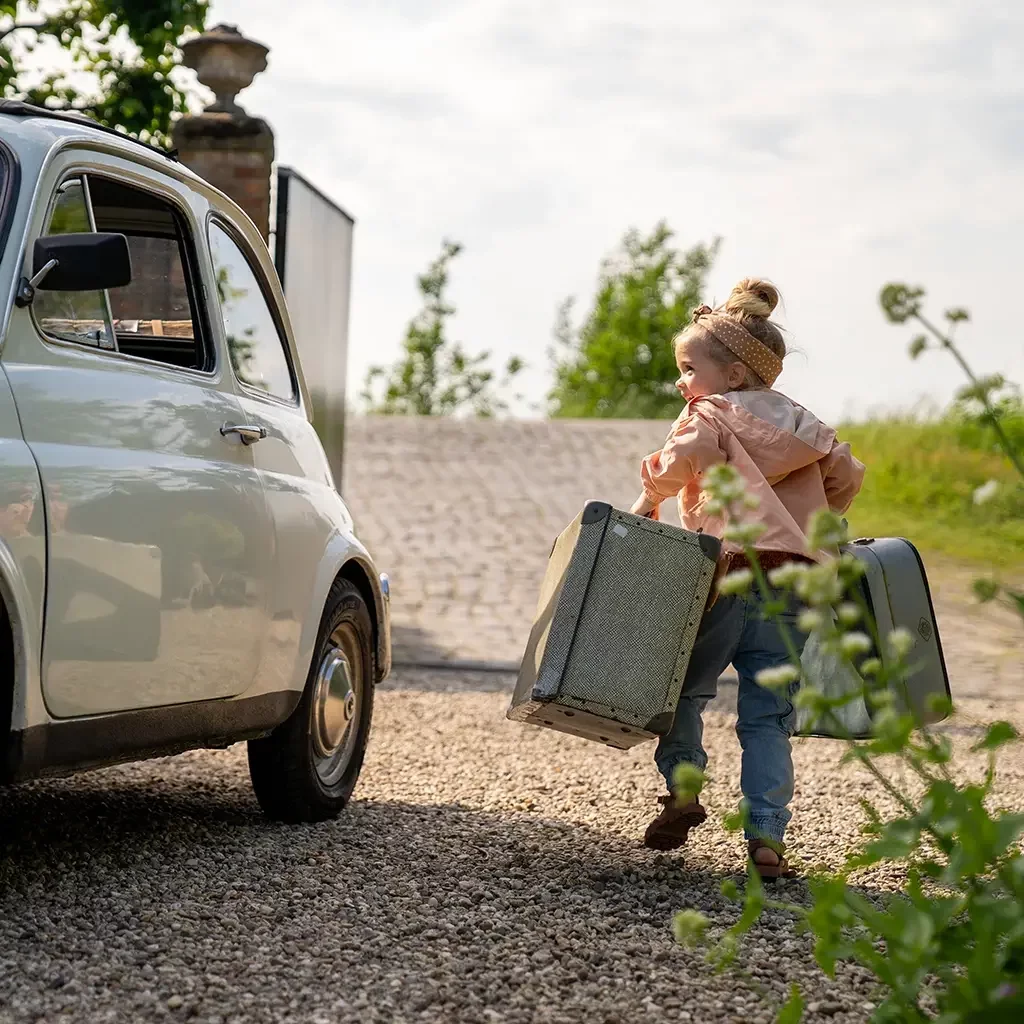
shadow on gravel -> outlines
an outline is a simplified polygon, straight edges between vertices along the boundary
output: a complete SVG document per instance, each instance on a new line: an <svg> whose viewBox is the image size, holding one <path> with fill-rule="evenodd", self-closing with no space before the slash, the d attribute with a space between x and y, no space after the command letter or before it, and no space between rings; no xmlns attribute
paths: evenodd
<svg viewBox="0 0 1024 1024"><path fill-rule="evenodd" d="M533 1021L544 1007L543 1020L609 1022L678 1020L681 1008L716 1007L698 1020L759 1019L766 1000L781 1003L794 976L809 976L809 948L779 913L769 914L755 932L772 945L770 962L747 964L763 991L755 993L734 975L714 976L700 956L682 951L670 937L671 914L682 907L700 907L719 927L733 923L739 909L720 895L721 875L702 868L698 841L686 867L676 855L651 854L630 838L524 812L358 799L335 821L306 827L265 823L233 764L206 762L162 762L67 780L47 781L0 792L0 958L11 968L0 975L0 1017L33 1021L72 1005L78 1016L143 1017L180 997L183 1016L216 1017L245 994L245 1020L304 1020L328 1010L331 1020ZM860 994L817 978L809 992L851 1006ZM200 790L218 768L227 769L224 783ZM803 884L788 884L786 894L801 899ZM833 1021L860 1021L864 1016L839 1014Z"/></svg>
<svg viewBox="0 0 1024 1024"><path fill-rule="evenodd" d="M396 663L423 661L433 662L451 658L451 652L438 644L435 634L419 627L404 624L399 621L393 621L391 631L393 651L393 657Z"/></svg>
<svg viewBox="0 0 1024 1024"><path fill-rule="evenodd" d="M192 876L194 867L220 864L229 852L243 847L247 854L216 882L243 886L263 879L265 868L307 874L305 858L330 855L335 868L360 867L356 874L345 873L347 891L376 892L379 885L415 867L408 880L425 897L450 894L496 900L500 908L557 906L566 916L587 919L598 902L617 919L643 922L693 904L731 916L736 907L720 895L723 873L702 869L699 838L687 853L658 854L643 848L639 841L519 811L485 811L456 804L423 804L354 800L336 821L312 825L284 825L265 821L254 799L240 786L219 792L162 792L121 779L82 791L74 779L42 781L0 791L0 907L12 881L21 890L59 870L64 884L73 883L77 872L92 879L97 870L148 871L159 862L168 892L173 892L175 875ZM805 888L801 881L783 885L789 896L798 896Z"/></svg>
<svg viewBox="0 0 1024 1024"><path fill-rule="evenodd" d="M427 669L404 667L396 667L388 678L377 687L382 690L394 690L442 693L476 692L481 693L512 693L517 678L513 673L499 671L489 672L466 670L459 668L431 668Z"/></svg>

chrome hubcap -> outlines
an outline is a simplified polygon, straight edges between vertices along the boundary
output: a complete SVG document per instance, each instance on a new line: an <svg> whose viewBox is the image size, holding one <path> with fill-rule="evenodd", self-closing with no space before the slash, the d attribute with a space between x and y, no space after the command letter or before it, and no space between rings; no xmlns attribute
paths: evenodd
<svg viewBox="0 0 1024 1024"><path fill-rule="evenodd" d="M344 774L356 745L361 697L362 666L358 638L349 624L343 624L332 635L315 679L312 711L312 734L315 769L325 785L333 785Z"/></svg>

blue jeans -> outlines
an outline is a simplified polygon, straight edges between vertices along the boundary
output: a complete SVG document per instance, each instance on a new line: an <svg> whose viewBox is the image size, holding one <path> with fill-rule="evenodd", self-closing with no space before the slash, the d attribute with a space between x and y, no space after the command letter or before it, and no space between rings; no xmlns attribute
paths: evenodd
<svg viewBox="0 0 1024 1024"><path fill-rule="evenodd" d="M781 843L792 813L787 809L793 795L794 779L790 739L795 728L796 714L791 700L800 684L794 681L785 693L768 689L756 683L756 674L762 670L790 662L777 621L765 621L759 597L720 596L705 616L696 639L671 730L660 740L654 757L671 790L673 771L678 764L688 761L704 771L708 759L702 744L702 713L717 691L717 681L730 662L739 676L736 731L742 748L741 789L749 807L747 838L769 838ZM807 638L796 628L797 611L792 609L781 616L799 651Z"/></svg>

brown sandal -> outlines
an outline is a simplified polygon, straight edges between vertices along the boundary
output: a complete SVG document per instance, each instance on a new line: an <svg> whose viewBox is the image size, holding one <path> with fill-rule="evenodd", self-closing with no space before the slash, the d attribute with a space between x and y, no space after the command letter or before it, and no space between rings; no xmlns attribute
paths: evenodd
<svg viewBox="0 0 1024 1024"><path fill-rule="evenodd" d="M788 863L784 855L784 847L780 844L767 840L753 839L748 841L748 855L755 868L762 879L774 881L779 878L787 879L796 877L796 871ZM770 850L778 860L776 864L759 863L754 855L760 850Z"/></svg>
<svg viewBox="0 0 1024 1024"><path fill-rule="evenodd" d="M679 804L675 796L670 794L657 798L663 809L647 828L644 837L644 845L652 849L664 851L673 850L685 845L690 830L704 823L706 819L706 811L696 798L684 804Z"/></svg>

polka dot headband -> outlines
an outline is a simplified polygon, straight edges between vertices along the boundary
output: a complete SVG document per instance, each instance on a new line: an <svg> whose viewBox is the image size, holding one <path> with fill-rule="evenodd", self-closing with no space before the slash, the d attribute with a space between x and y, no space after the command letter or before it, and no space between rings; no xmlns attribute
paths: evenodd
<svg viewBox="0 0 1024 1024"><path fill-rule="evenodd" d="M782 360L765 345L746 330L739 321L729 315L716 312L706 305L702 305L693 310L692 320L737 356L747 366L755 372L768 387L772 387L783 370Z"/></svg>

